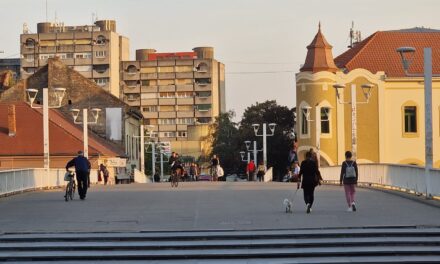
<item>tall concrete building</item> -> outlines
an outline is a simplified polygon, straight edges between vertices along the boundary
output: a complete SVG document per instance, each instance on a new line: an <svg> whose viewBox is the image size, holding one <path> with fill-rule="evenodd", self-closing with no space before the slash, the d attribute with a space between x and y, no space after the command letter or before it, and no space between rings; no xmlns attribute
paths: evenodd
<svg viewBox="0 0 440 264"><path fill-rule="evenodd" d="M158 138L162 141L171 141L172 145L179 146L180 151L194 153L196 148L201 149L200 140L194 140L193 135L188 135L188 127L193 126L201 126L211 124L220 113L225 111L225 77L224 64L214 59L214 49L210 47L197 47L191 52L158 53L153 49L142 49L136 51L136 61L122 61L122 73L124 101L130 105L139 107L147 123L155 126L154 130L158 132ZM194 141L194 145L190 148L181 145L186 141Z"/></svg>
<svg viewBox="0 0 440 264"><path fill-rule="evenodd" d="M120 98L120 62L129 59L129 39L116 33L116 22L112 20L98 20L93 25L71 26L65 26L64 23L55 23L45 22L37 24L37 33L31 33L25 26L20 37L21 55L21 76L25 79L34 73L41 67L47 64L47 60L56 56L60 57L64 63L73 69L79 72L85 77L94 81L105 90Z"/></svg>

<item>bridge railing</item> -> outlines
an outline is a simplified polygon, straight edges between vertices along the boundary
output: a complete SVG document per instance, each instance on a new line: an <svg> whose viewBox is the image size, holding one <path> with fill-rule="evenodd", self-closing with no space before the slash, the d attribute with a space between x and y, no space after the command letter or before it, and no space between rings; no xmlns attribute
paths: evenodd
<svg viewBox="0 0 440 264"><path fill-rule="evenodd" d="M425 171L423 167L407 165L387 164L358 164L359 176L358 183L369 185L395 189L407 192L419 194L423 194L426 192ZM339 183L341 166L333 166L331 167L322 167L320 168L323 179L328 182ZM436 169L430 170L431 176L431 183L432 195L436 197L440 197L440 170Z"/></svg>
<svg viewBox="0 0 440 264"><path fill-rule="evenodd" d="M0 196L2 196L21 192L26 191L38 189L44 189L60 187L66 185L66 182L64 180L65 169L51 169L47 178L46 174L46 170L42 168L34 168L30 169L26 169L8 170L0 171ZM90 179L92 183L97 181L97 170L92 170L90 174Z"/></svg>

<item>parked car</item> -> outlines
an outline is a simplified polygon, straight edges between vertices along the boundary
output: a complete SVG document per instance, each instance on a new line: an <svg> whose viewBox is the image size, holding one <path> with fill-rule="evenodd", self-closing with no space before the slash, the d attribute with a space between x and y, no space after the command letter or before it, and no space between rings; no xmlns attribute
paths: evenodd
<svg viewBox="0 0 440 264"><path fill-rule="evenodd" d="M211 181L212 179L211 175L202 173L202 175L201 173L198 177L198 181Z"/></svg>

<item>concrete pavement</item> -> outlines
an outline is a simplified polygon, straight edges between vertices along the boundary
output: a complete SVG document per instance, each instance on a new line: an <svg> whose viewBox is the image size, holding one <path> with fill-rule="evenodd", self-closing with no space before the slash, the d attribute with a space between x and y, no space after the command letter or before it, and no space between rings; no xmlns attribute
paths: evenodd
<svg viewBox="0 0 440 264"><path fill-rule="evenodd" d="M77 195L74 201L64 202L62 189L32 192L8 197L0 198L0 232L95 232L128 231L126 232L169 230L233 230L344 227L429 225L437 227L440 223L440 209L401 197L375 190L357 188L357 199L358 212L347 214L343 188L338 186L321 186L317 188L313 212L307 216L302 196L302 190L298 191L294 204L293 214L285 214L282 202L284 198L292 195L296 185L285 183L212 182L180 183L178 188L171 188L168 183L119 185L113 186L94 186L90 189L86 201L80 201Z"/></svg>

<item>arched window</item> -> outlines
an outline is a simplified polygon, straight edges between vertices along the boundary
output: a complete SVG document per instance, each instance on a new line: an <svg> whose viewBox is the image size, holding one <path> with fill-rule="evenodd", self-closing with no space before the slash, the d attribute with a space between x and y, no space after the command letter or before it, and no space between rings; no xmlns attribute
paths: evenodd
<svg viewBox="0 0 440 264"><path fill-rule="evenodd" d="M202 62L198 64L196 68L197 72L205 73L208 72L209 68L207 64L203 62Z"/></svg>
<svg viewBox="0 0 440 264"><path fill-rule="evenodd" d="M28 38L27 40L26 38L25 45L27 48L33 48L35 47L36 41L33 39L32 38Z"/></svg>
<svg viewBox="0 0 440 264"><path fill-rule="evenodd" d="M134 65L129 65L127 68L127 72L131 74L135 74L137 71L137 67Z"/></svg>
<svg viewBox="0 0 440 264"><path fill-rule="evenodd" d="M99 45L105 45L107 41L108 40L104 37L106 36L100 35L99 35L96 40L96 44Z"/></svg>

